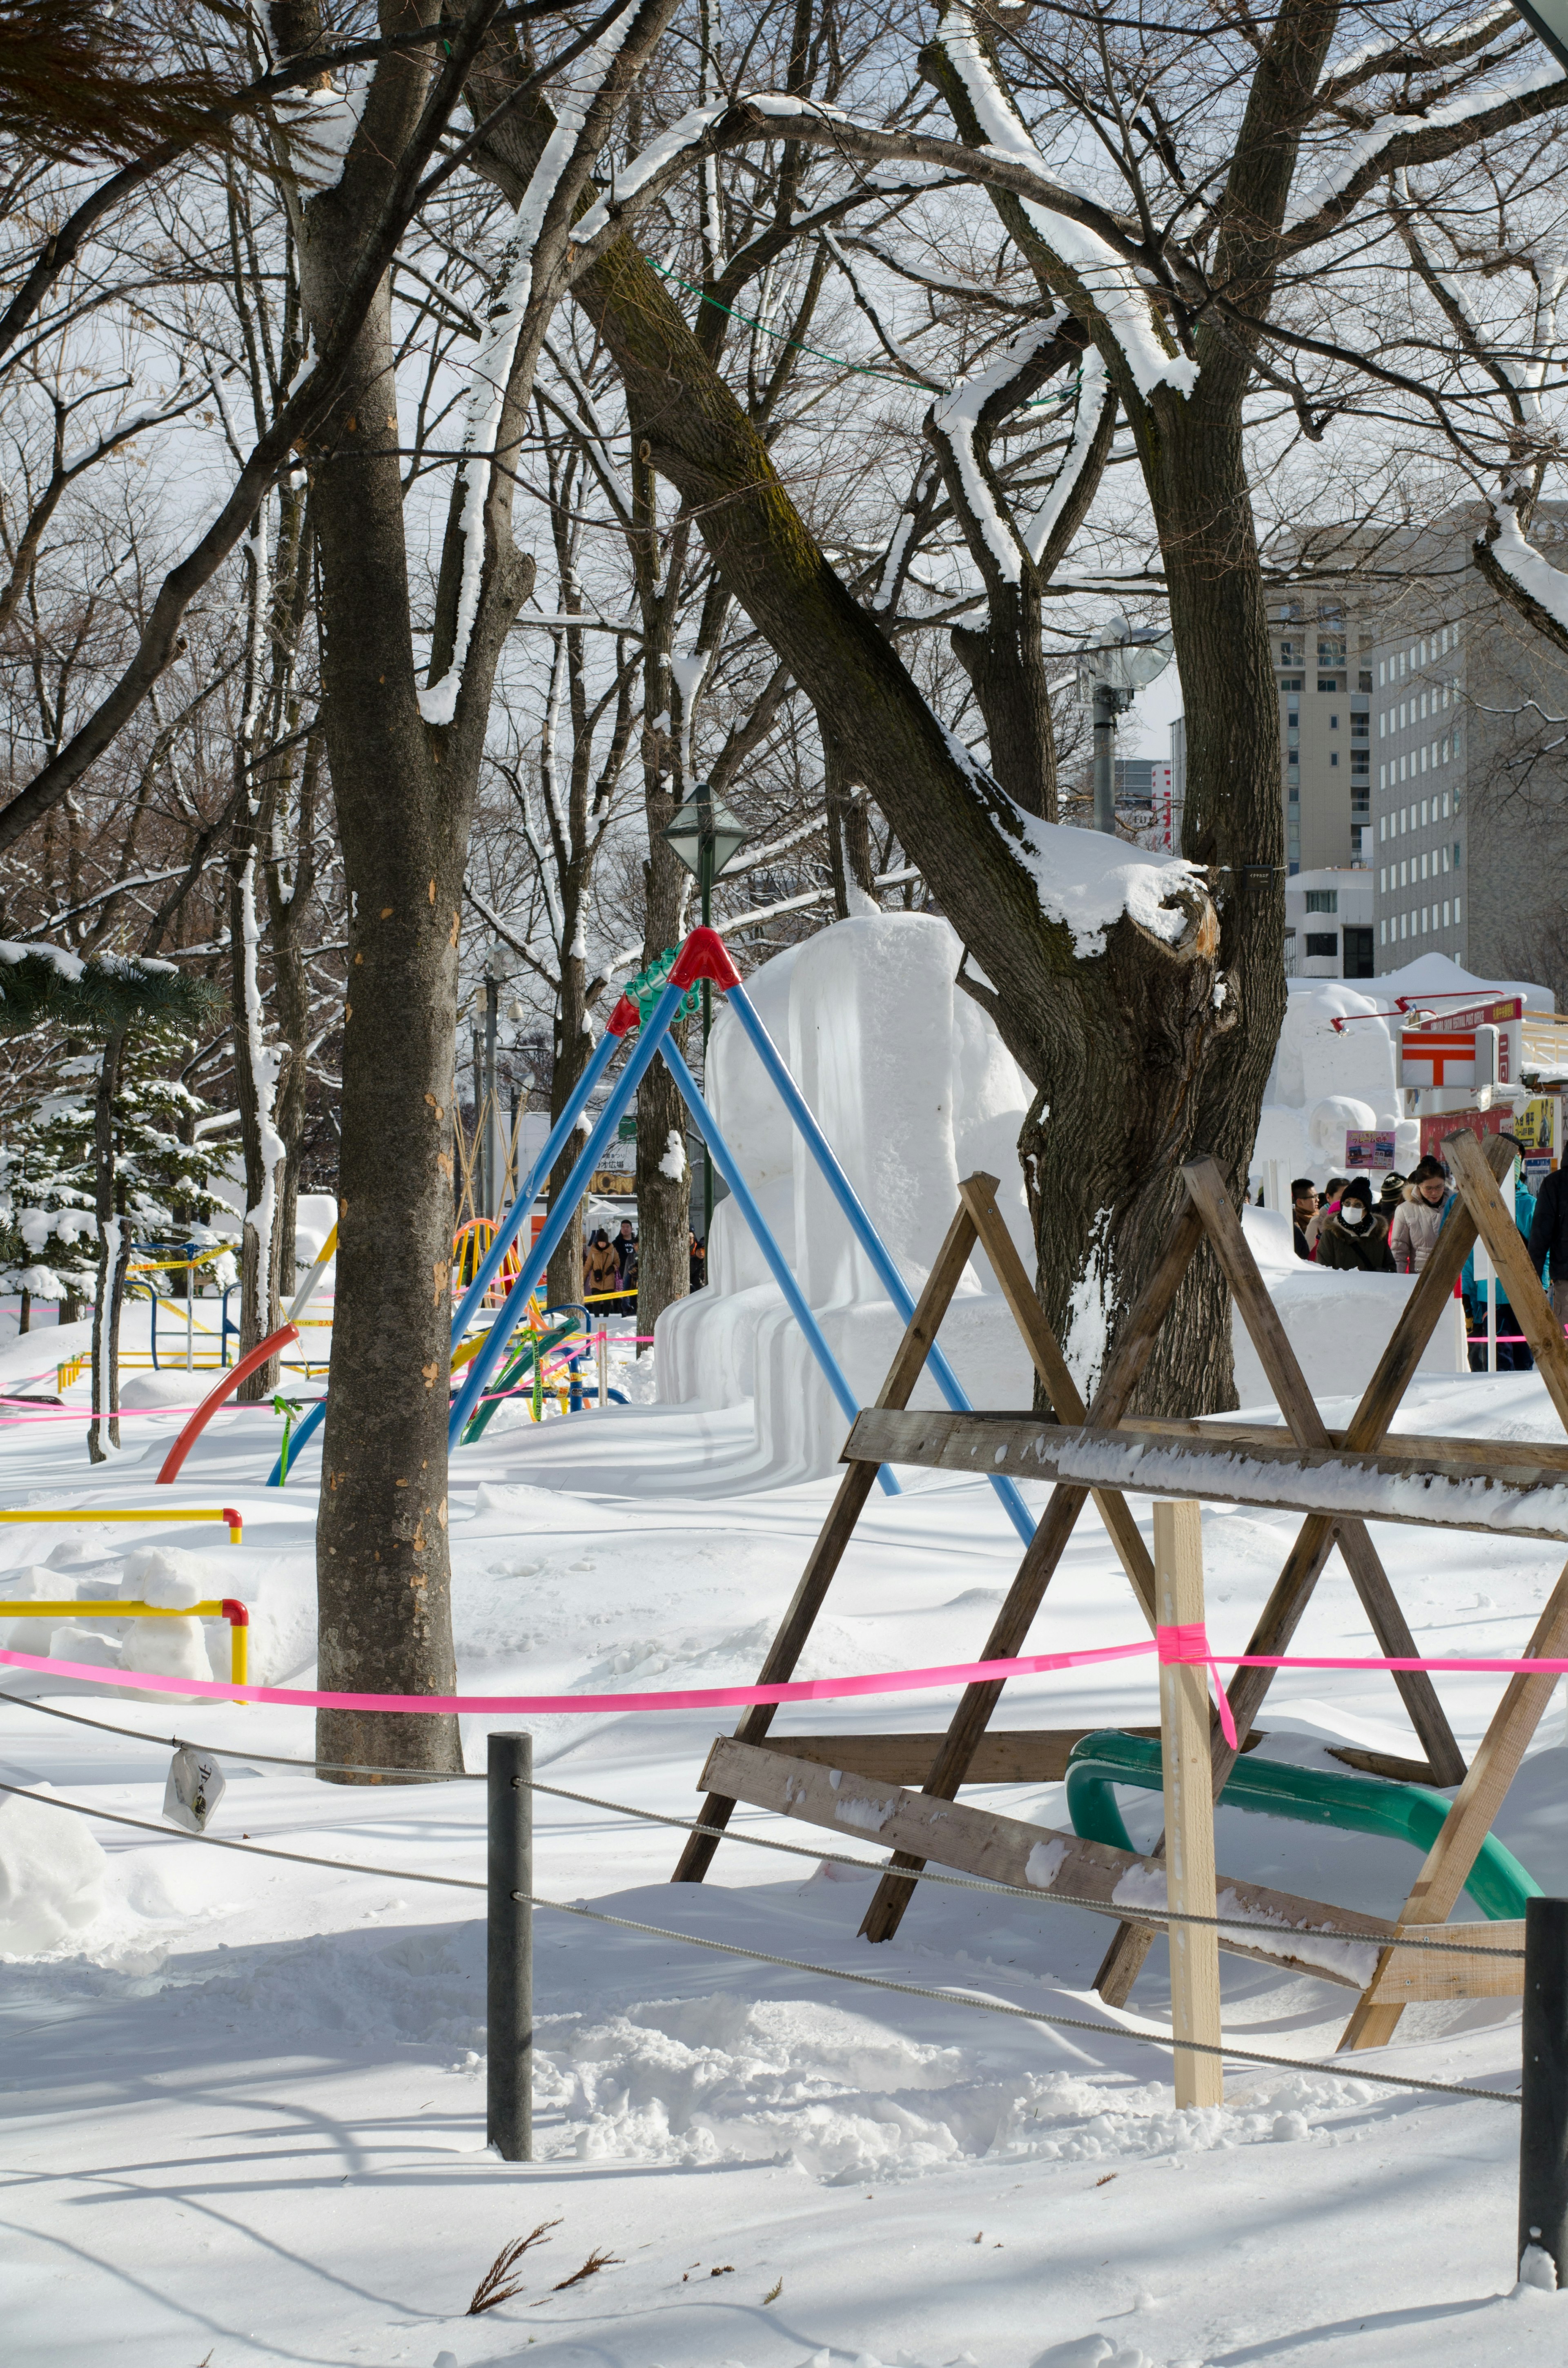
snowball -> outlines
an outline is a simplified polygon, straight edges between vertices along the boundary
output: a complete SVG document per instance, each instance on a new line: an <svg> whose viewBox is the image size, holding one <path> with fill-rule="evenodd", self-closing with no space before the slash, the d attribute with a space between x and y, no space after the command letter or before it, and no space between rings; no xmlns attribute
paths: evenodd
<svg viewBox="0 0 1568 2368"><path fill-rule="evenodd" d="M51 1949L91 1923L100 1912L108 1859L83 1818L18 1793L0 1793L0 1951L23 1956Z"/></svg>
<svg viewBox="0 0 1568 2368"><path fill-rule="evenodd" d="M135 1550L126 1557L124 1566L127 1594L134 1599L170 1609L185 1608L205 1600L221 1599L226 1591L224 1577L210 1556L174 1547L147 1547Z"/></svg>

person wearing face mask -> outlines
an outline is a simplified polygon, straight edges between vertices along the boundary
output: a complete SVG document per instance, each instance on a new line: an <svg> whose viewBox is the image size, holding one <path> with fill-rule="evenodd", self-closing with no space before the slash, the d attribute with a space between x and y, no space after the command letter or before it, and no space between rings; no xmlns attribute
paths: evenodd
<svg viewBox="0 0 1568 2368"><path fill-rule="evenodd" d="M1444 1167L1438 1160L1429 1156L1418 1162L1404 1190L1404 1197L1392 1220L1389 1241L1397 1271L1419 1274L1424 1269L1456 1197L1449 1190Z"/></svg>
<svg viewBox="0 0 1568 2368"><path fill-rule="evenodd" d="M1394 1265L1385 1223L1373 1210L1370 1183L1365 1178L1356 1178L1346 1186L1336 1208L1324 1213L1319 1226L1316 1255L1319 1265L1348 1271L1393 1272Z"/></svg>

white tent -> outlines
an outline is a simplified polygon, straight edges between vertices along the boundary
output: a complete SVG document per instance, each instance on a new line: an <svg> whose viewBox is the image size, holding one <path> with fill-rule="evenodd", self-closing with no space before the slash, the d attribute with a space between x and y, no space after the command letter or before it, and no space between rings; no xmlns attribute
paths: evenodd
<svg viewBox="0 0 1568 2368"><path fill-rule="evenodd" d="M1521 998L1527 1010L1551 1012L1555 1008L1551 992L1538 985L1521 980L1487 979L1471 974L1441 952L1429 952L1419 956L1398 971L1380 974L1375 981L1368 983L1368 990L1392 1005L1401 996L1439 998L1450 1009L1462 1000L1481 1000L1490 998Z"/></svg>

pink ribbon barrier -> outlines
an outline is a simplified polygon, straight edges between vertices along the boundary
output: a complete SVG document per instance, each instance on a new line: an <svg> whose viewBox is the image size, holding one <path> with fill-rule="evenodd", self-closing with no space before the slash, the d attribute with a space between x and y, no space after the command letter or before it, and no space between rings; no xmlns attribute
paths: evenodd
<svg viewBox="0 0 1568 2368"><path fill-rule="evenodd" d="M983 1683L1155 1654L1165 1663L1201 1665L1218 1673L1219 1667L1561 1677L1568 1673L1568 1659L1474 1657L1254 1656L1212 1653L1202 1622L1162 1627L1153 1639L1087 1650L777 1684L635 1692L515 1695L391 1695L247 1686L124 1670L0 1649L0 1666L146 1691L300 1707L324 1707L401 1713L616 1713L729 1708L854 1698ZM1227 1740L1234 1748L1235 1727L1221 1691L1219 1712Z"/></svg>
<svg viewBox="0 0 1568 2368"><path fill-rule="evenodd" d="M874 1695L989 1681L1146 1655L1155 1649L1151 1639L1136 1643L1083 1651L815 1680L661 1691L535 1695L389 1695L245 1686L108 1668L6 1650L0 1651L0 1663L32 1671L154 1692L298 1706L415 1713L617 1713L741 1707Z"/></svg>

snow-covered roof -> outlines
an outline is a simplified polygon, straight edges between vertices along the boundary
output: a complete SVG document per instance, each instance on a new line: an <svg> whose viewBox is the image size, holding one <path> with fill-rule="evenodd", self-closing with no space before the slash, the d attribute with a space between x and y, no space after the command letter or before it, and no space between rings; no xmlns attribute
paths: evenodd
<svg viewBox="0 0 1568 2368"><path fill-rule="evenodd" d="M1551 1012L1555 1008L1553 994L1543 985L1518 979L1486 978L1471 973L1447 956L1435 951L1423 954L1397 971L1380 974L1374 983L1378 996L1391 1002L1402 996L1483 998L1489 997L1520 997L1528 1009Z"/></svg>

